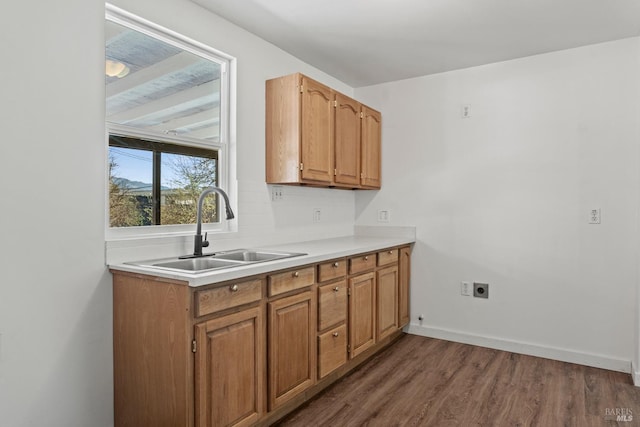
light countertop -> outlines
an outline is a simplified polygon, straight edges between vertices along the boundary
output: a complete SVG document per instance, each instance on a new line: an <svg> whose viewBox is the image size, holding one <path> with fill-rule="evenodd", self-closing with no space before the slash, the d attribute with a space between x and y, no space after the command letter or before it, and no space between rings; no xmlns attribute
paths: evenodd
<svg viewBox="0 0 640 427"><path fill-rule="evenodd" d="M368 252L373 252L392 247L414 243L416 238L407 236L369 236L355 235L345 237L299 242L273 246L262 246L254 249L306 253L307 255L216 270L198 273L180 272L125 263L109 265L111 270L135 273L178 280L186 282L192 287L212 284L299 266L321 262Z"/></svg>

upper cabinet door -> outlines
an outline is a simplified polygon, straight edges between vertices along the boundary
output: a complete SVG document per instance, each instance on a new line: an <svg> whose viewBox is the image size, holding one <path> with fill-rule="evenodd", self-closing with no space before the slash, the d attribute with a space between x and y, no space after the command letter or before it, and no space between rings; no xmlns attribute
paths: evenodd
<svg viewBox="0 0 640 427"><path fill-rule="evenodd" d="M381 188L381 113L362 105L362 161L361 184L363 187L374 188Z"/></svg>
<svg viewBox="0 0 640 427"><path fill-rule="evenodd" d="M301 177L303 181L315 181L328 183L332 182L333 173L334 119L334 105L335 93L329 88L315 81L302 77L301 128Z"/></svg>
<svg viewBox="0 0 640 427"><path fill-rule="evenodd" d="M361 132L361 121L360 116L361 104L353 99L336 92L335 131L335 182L339 184L351 185L355 187L359 186L360 182Z"/></svg>

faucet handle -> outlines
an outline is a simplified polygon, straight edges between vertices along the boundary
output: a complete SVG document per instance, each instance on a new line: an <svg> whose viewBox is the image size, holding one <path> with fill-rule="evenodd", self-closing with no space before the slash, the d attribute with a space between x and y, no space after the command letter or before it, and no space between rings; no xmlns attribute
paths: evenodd
<svg viewBox="0 0 640 427"><path fill-rule="evenodd" d="M201 245L203 247L208 247L209 245L209 243L207 239L207 233L206 231Z"/></svg>

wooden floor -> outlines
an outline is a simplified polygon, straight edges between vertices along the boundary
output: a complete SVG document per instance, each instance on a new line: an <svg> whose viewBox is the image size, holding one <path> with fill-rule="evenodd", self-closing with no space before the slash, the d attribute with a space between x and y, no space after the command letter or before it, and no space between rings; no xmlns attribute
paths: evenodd
<svg viewBox="0 0 640 427"><path fill-rule="evenodd" d="M392 346L334 385L280 422L278 426L327 426L336 427L359 426L538 426L544 427L565 426L640 426L640 388L634 387L628 374L412 335L405 335ZM616 410L619 415L631 416L633 421L616 421Z"/></svg>

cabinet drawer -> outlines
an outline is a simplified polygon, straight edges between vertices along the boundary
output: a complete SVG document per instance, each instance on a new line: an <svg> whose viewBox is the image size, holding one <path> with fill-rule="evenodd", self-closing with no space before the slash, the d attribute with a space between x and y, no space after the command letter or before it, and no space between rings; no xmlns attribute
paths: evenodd
<svg viewBox="0 0 640 427"><path fill-rule="evenodd" d="M227 285L202 291L196 292L196 316L202 316L234 307L261 300L262 294L262 280L258 279L244 282L232 283Z"/></svg>
<svg viewBox="0 0 640 427"><path fill-rule="evenodd" d="M315 281L315 266L311 266L276 274L268 275L269 292L269 296L273 296L297 289L303 288L312 285Z"/></svg>
<svg viewBox="0 0 640 427"><path fill-rule="evenodd" d="M347 317L347 286L346 279L338 282L318 287L318 330L322 331L332 326L345 322Z"/></svg>
<svg viewBox="0 0 640 427"><path fill-rule="evenodd" d="M320 379L324 377L346 363L347 359L347 329L346 325L342 325L325 333L318 336L318 374Z"/></svg>
<svg viewBox="0 0 640 427"><path fill-rule="evenodd" d="M377 256L378 260L378 266L381 266L394 263L398 261L398 249L396 248L397 249L392 249L378 252Z"/></svg>
<svg viewBox="0 0 640 427"><path fill-rule="evenodd" d="M352 274L368 270L373 268L376 264L376 258L375 254L371 253L369 254L365 254L350 258L349 261L349 273Z"/></svg>
<svg viewBox="0 0 640 427"><path fill-rule="evenodd" d="M336 279L346 276L346 263L344 259L340 259L318 265L318 282L324 282L329 280Z"/></svg>

